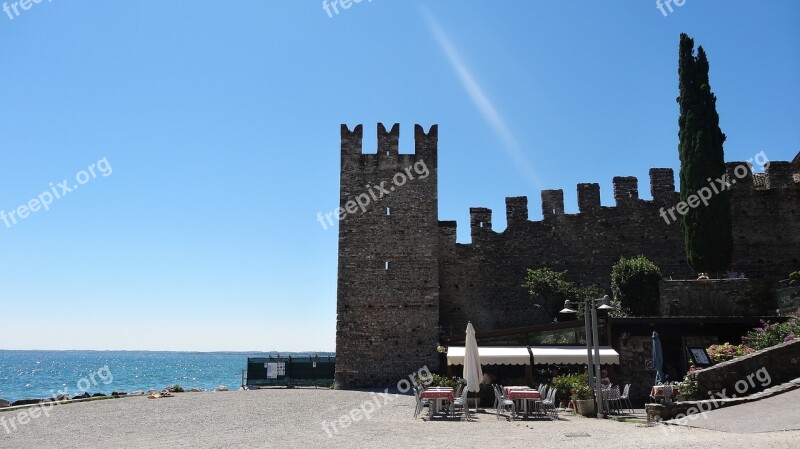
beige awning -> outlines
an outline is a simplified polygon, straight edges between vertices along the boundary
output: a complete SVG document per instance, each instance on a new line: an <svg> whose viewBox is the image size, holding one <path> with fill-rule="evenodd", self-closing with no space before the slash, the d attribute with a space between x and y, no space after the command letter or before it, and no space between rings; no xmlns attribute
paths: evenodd
<svg viewBox="0 0 800 449"><path fill-rule="evenodd" d="M530 365L530 354L527 347L478 347L481 365ZM447 361L448 365L463 365L464 361L465 347L449 347L447 353Z"/></svg>
<svg viewBox="0 0 800 449"><path fill-rule="evenodd" d="M531 347L534 364L588 364L588 359L586 347L572 346L565 346L543 347ZM607 347L599 347L600 357L600 364L619 364L619 355L613 348Z"/></svg>
<svg viewBox="0 0 800 449"><path fill-rule="evenodd" d="M529 348L524 347L478 347L481 365L531 365L531 354L533 357L533 364L587 364L588 360L586 348L582 346L534 346ZM465 347L449 347L447 353L447 365L464 365ZM619 355L612 347L600 347L600 364L619 364Z"/></svg>

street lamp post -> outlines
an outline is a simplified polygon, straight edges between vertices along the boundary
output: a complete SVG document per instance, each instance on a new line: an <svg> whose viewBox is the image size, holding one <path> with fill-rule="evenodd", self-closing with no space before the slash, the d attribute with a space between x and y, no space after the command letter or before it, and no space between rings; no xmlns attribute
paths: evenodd
<svg viewBox="0 0 800 449"><path fill-rule="evenodd" d="M602 298L596 299L587 299L584 304L584 316L586 336L587 360L589 382L595 393L595 398L597 414L598 419L603 416L603 406L600 364L599 337L597 310L613 310L608 295L606 295ZM560 313L577 313L574 309L574 304L568 299ZM603 303L598 307L594 306L596 301L600 301Z"/></svg>

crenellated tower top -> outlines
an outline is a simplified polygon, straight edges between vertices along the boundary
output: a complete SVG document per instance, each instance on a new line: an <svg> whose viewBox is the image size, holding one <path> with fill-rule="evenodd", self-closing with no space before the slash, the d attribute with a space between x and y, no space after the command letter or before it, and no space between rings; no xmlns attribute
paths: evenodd
<svg viewBox="0 0 800 449"><path fill-rule="evenodd" d="M415 125L414 138L415 154L399 154L400 125L396 122L388 131L382 122L377 124L377 153L363 153L363 127L360 123L351 130L346 124L341 124L341 155L343 167L356 163L363 167L395 168L399 165L422 159L435 164L438 148L438 125L432 125L427 133L421 125Z"/></svg>

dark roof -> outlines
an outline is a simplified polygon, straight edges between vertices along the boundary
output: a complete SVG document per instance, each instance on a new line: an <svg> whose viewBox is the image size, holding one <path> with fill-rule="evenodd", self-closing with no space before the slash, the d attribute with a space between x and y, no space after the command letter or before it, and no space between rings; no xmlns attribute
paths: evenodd
<svg viewBox="0 0 800 449"><path fill-rule="evenodd" d="M659 324L697 324L706 323L710 324L739 323L748 323L762 319L766 321L770 320L775 321L785 320L787 317L771 316L675 316L671 317L635 317L609 318L611 325L628 324L646 324L650 323Z"/></svg>
<svg viewBox="0 0 800 449"><path fill-rule="evenodd" d="M584 328L584 320L566 322L552 323L522 327L501 329L488 331L475 331L476 339L484 338L509 336L523 334L573 328ZM465 340L465 332L460 332L462 333L447 336L443 336L439 339L443 342L461 341Z"/></svg>

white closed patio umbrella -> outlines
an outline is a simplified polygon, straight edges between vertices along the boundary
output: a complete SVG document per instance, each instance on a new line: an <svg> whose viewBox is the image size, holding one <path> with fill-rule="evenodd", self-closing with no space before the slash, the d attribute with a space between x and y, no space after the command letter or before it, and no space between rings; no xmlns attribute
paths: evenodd
<svg viewBox="0 0 800 449"><path fill-rule="evenodd" d="M470 321L466 330L465 352L464 359L464 378L466 382L465 391L465 397L467 392L480 392L480 386L483 379L483 374L481 368L480 358L474 329ZM468 403L465 402L464 406L465 416L468 412Z"/></svg>

